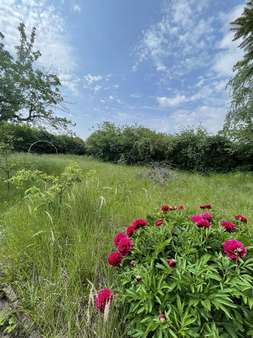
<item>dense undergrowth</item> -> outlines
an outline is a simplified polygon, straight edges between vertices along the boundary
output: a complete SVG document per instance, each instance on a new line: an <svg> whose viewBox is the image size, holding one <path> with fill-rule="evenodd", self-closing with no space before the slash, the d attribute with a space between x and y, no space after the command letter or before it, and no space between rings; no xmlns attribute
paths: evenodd
<svg viewBox="0 0 253 338"><path fill-rule="evenodd" d="M104 316L96 311L94 301L95 291L105 287L112 287L115 277L115 271L107 265L107 256L111 249L112 238L117 230L116 224L128 225L130 218L145 217L166 200L178 204L187 201L185 209L194 210L203 202L211 202L231 214L243 213L251 217L253 205L252 196L253 191L252 174L248 173L219 174L206 176L181 172L175 172L162 182L153 179L153 175L149 168L131 167L101 163L90 159L70 156L42 156L18 154L13 156L16 164L16 170L22 168L39 170L50 176L61 176L66 167L76 162L81 167L81 177L67 188L61 196L57 195L49 204L45 203L38 208L34 208L34 200L29 199L25 191L12 184L8 192L7 183L1 182L0 198L1 202L0 214L1 234L0 258L1 264L1 282L12 286L18 296L20 309L30 318L43 337L114 337L127 337L124 315L112 306L110 310L108 321L104 321ZM48 190L47 185L42 188Z"/></svg>

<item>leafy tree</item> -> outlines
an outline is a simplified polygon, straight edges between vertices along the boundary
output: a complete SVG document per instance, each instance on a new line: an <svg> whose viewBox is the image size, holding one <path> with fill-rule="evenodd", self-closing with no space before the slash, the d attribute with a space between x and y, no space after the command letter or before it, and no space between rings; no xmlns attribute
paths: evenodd
<svg viewBox="0 0 253 338"><path fill-rule="evenodd" d="M40 51L35 50L34 46L36 35L36 30L34 27L29 38L27 35L25 26L22 22L18 28L20 35L20 43L16 48L16 52L14 56L7 51L3 42L4 38L3 34L0 35L0 122L6 121L8 122L42 124L46 123L55 128L62 127L66 127L70 122L65 118L59 117L54 114L54 109L64 101L60 91L61 85L59 78L55 75L44 71L38 68L38 61L41 55Z"/></svg>
<svg viewBox="0 0 253 338"><path fill-rule="evenodd" d="M239 47L243 49L244 53L243 59L234 65L235 77L228 83L231 90L232 97L231 108L226 118L225 129L231 131L235 138L243 139L247 141L253 141L253 61L253 0L247 2L243 14L232 23L232 29L235 33L234 37L234 41L240 40Z"/></svg>

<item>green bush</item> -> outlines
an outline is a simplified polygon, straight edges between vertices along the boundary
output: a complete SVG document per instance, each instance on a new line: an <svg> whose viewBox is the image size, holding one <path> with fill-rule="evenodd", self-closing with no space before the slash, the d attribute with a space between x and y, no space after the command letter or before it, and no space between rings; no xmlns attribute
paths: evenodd
<svg viewBox="0 0 253 338"><path fill-rule="evenodd" d="M4 136L6 133L12 135L13 141L13 150L19 152L27 152L32 144L31 152L40 153L56 153L56 149L58 153L69 154L82 155L86 153L85 144L83 140L78 137L67 135L58 135L52 134L47 131L43 129L32 128L28 126L24 125L18 125L7 123L2 123L0 126L0 142L4 141Z"/></svg>
<svg viewBox="0 0 253 338"><path fill-rule="evenodd" d="M117 162L129 164L144 164L156 162L166 163L173 167L185 170L191 170L203 172L216 171L222 171L224 172L235 169L247 169L252 170L253 157L252 144L237 144L222 134L210 135L204 130L200 128L196 130L186 130L174 135L159 133L140 126L135 126L117 127L113 123L105 122L95 132L90 135L86 141L87 153L99 159L106 161Z"/></svg>
<svg viewBox="0 0 253 338"><path fill-rule="evenodd" d="M232 220L232 228L235 227L235 231L230 233L228 227L222 226L220 222L233 219L222 211L212 210L212 214L205 212L192 221L193 210L183 210L166 206L163 210L147 217L148 224L146 226L143 220L135 220L126 231L131 236L133 248L124 252L125 257L120 257L119 261L111 262L111 265L117 265L114 277L116 281L114 287L116 304L126 312L126 316L129 336L137 338L154 337L160 338L173 337L221 337L225 338L234 337L253 337L253 263L251 242L252 236L250 226L245 223L246 219L237 217L241 220ZM243 246L225 253L223 246L230 239L236 239L248 247L247 253ZM117 244L117 249L122 253L122 238Z"/></svg>

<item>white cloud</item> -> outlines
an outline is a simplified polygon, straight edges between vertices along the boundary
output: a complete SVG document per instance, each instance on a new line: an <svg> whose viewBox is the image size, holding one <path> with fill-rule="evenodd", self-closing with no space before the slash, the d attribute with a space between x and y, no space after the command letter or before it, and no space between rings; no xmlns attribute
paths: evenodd
<svg viewBox="0 0 253 338"><path fill-rule="evenodd" d="M102 94L106 95L103 99L107 101L113 101L119 103L120 100L112 95L111 93L110 97L107 92L109 91L113 93L114 92L119 88L119 84L111 83L113 82L112 75L110 74L103 75L97 74L93 74L89 73L85 75L84 74L82 81L82 87L87 90L91 92L94 97L95 97L99 92L100 98Z"/></svg>
<svg viewBox="0 0 253 338"><path fill-rule="evenodd" d="M80 12L81 14L81 9L80 5L76 4L74 4L73 9L74 12L79 14Z"/></svg>
<svg viewBox="0 0 253 338"><path fill-rule="evenodd" d="M69 41L64 20L59 10L47 0L42 0L38 1L34 0L0 0L0 30L5 36L5 42L7 47L14 53L14 46L19 42L19 35L17 28L20 22L24 22L28 30L31 31L32 27L35 26L37 30L37 37L35 46L41 51L42 56L39 60L39 64L47 70L56 72L64 78L64 83L69 89L73 88L72 78L77 81L75 74L77 65L76 65L73 47Z"/></svg>
<svg viewBox="0 0 253 338"><path fill-rule="evenodd" d="M204 67L210 62L210 56L207 49L212 45L215 39L214 29L216 18L210 17L207 10L212 0L206 0L200 4L198 0L166 0L161 19L158 23L153 25L143 33L142 39L136 49L137 59L135 70L138 65L146 60L151 61L157 71L167 74L169 77L174 78L180 77L194 69Z"/></svg>
<svg viewBox="0 0 253 338"><path fill-rule="evenodd" d="M84 80L86 84L87 83L88 86L92 85L103 80L103 77L100 75L96 75L88 74L84 76Z"/></svg>
<svg viewBox="0 0 253 338"><path fill-rule="evenodd" d="M164 79L166 74L166 83L170 81L168 90L172 93L174 92L174 80L181 84L181 93L178 89L175 95L161 95L156 98L160 108L168 108L168 123L161 122L168 126L168 130L174 131L184 128L202 126L212 133L222 128L225 116L228 110L228 94L226 90L226 86L233 73L233 66L242 56L242 52L238 47L238 41L233 43L233 34L230 29L230 23L242 13L243 5L237 6L226 13L219 13L214 17L210 16L209 10L215 1L206 0L201 2L196 0L166 0L167 5L161 21L144 32L142 41L137 50L138 62L151 61L157 71L162 73L160 78ZM192 76L195 70L201 73L194 83ZM216 40L220 36L220 40Z"/></svg>
<svg viewBox="0 0 253 338"><path fill-rule="evenodd" d="M169 119L171 123L172 127L171 131L176 132L186 128L192 128L194 129L198 127L202 127L206 129L211 133L215 133L222 128L226 112L225 107L207 106L203 105L196 108L197 109L189 110L185 109L178 110L169 115Z"/></svg>
<svg viewBox="0 0 253 338"><path fill-rule="evenodd" d="M173 97L157 97L157 102L158 102L160 107L164 108L173 107L177 106L187 101L187 98L183 95L177 95Z"/></svg>
<svg viewBox="0 0 253 338"><path fill-rule="evenodd" d="M104 76L97 74L93 74L87 73L83 78L83 88L86 89L90 90L95 94L101 91L102 90L106 90L111 89L111 86L108 87L108 81L110 80L111 76L111 74L108 74Z"/></svg>
<svg viewBox="0 0 253 338"><path fill-rule="evenodd" d="M217 55L214 62L213 69L220 77L224 77L229 78L233 75L233 66L241 59L243 55L243 51L238 47L239 43L238 41L233 41L234 34L231 30L231 26L230 25L232 21L233 21L241 15L243 11L244 5L240 5L235 7L228 13L222 15L222 19L223 25L222 29L223 31L223 36L222 40L218 43L218 47L221 51Z"/></svg>

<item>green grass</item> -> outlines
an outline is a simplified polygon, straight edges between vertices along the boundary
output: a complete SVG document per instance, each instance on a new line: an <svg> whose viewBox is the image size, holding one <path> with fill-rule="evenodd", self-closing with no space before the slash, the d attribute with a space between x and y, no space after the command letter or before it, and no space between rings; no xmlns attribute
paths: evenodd
<svg viewBox="0 0 253 338"><path fill-rule="evenodd" d="M111 312L110 320L104 323L102 317L94 311L92 288L110 287L113 279L112 270L107 266L106 257L111 248L113 235L116 231L115 224L126 225L135 217L144 217L165 201L172 204L185 203L186 207L198 208L199 204L210 202L214 205L225 210L228 215L243 213L252 219L253 201L253 175L249 173L214 174L209 176L180 172L176 172L166 184L157 183L148 178L148 168L122 166L103 163L83 157L63 156L19 155L13 155L19 167L40 169L50 174L60 174L66 165L74 161L79 163L85 174L93 170L92 175L87 175L83 182L76 185L65 196L62 202L46 210L32 212L28 204L24 202L22 195L13 189L7 194L6 186L2 182L0 191L1 211L0 220L2 236L0 248L1 264L5 267L6 273L2 278L3 281L11 284L18 294L23 310L32 318L44 337L86 337L113 338L124 337L122 315Z"/></svg>

